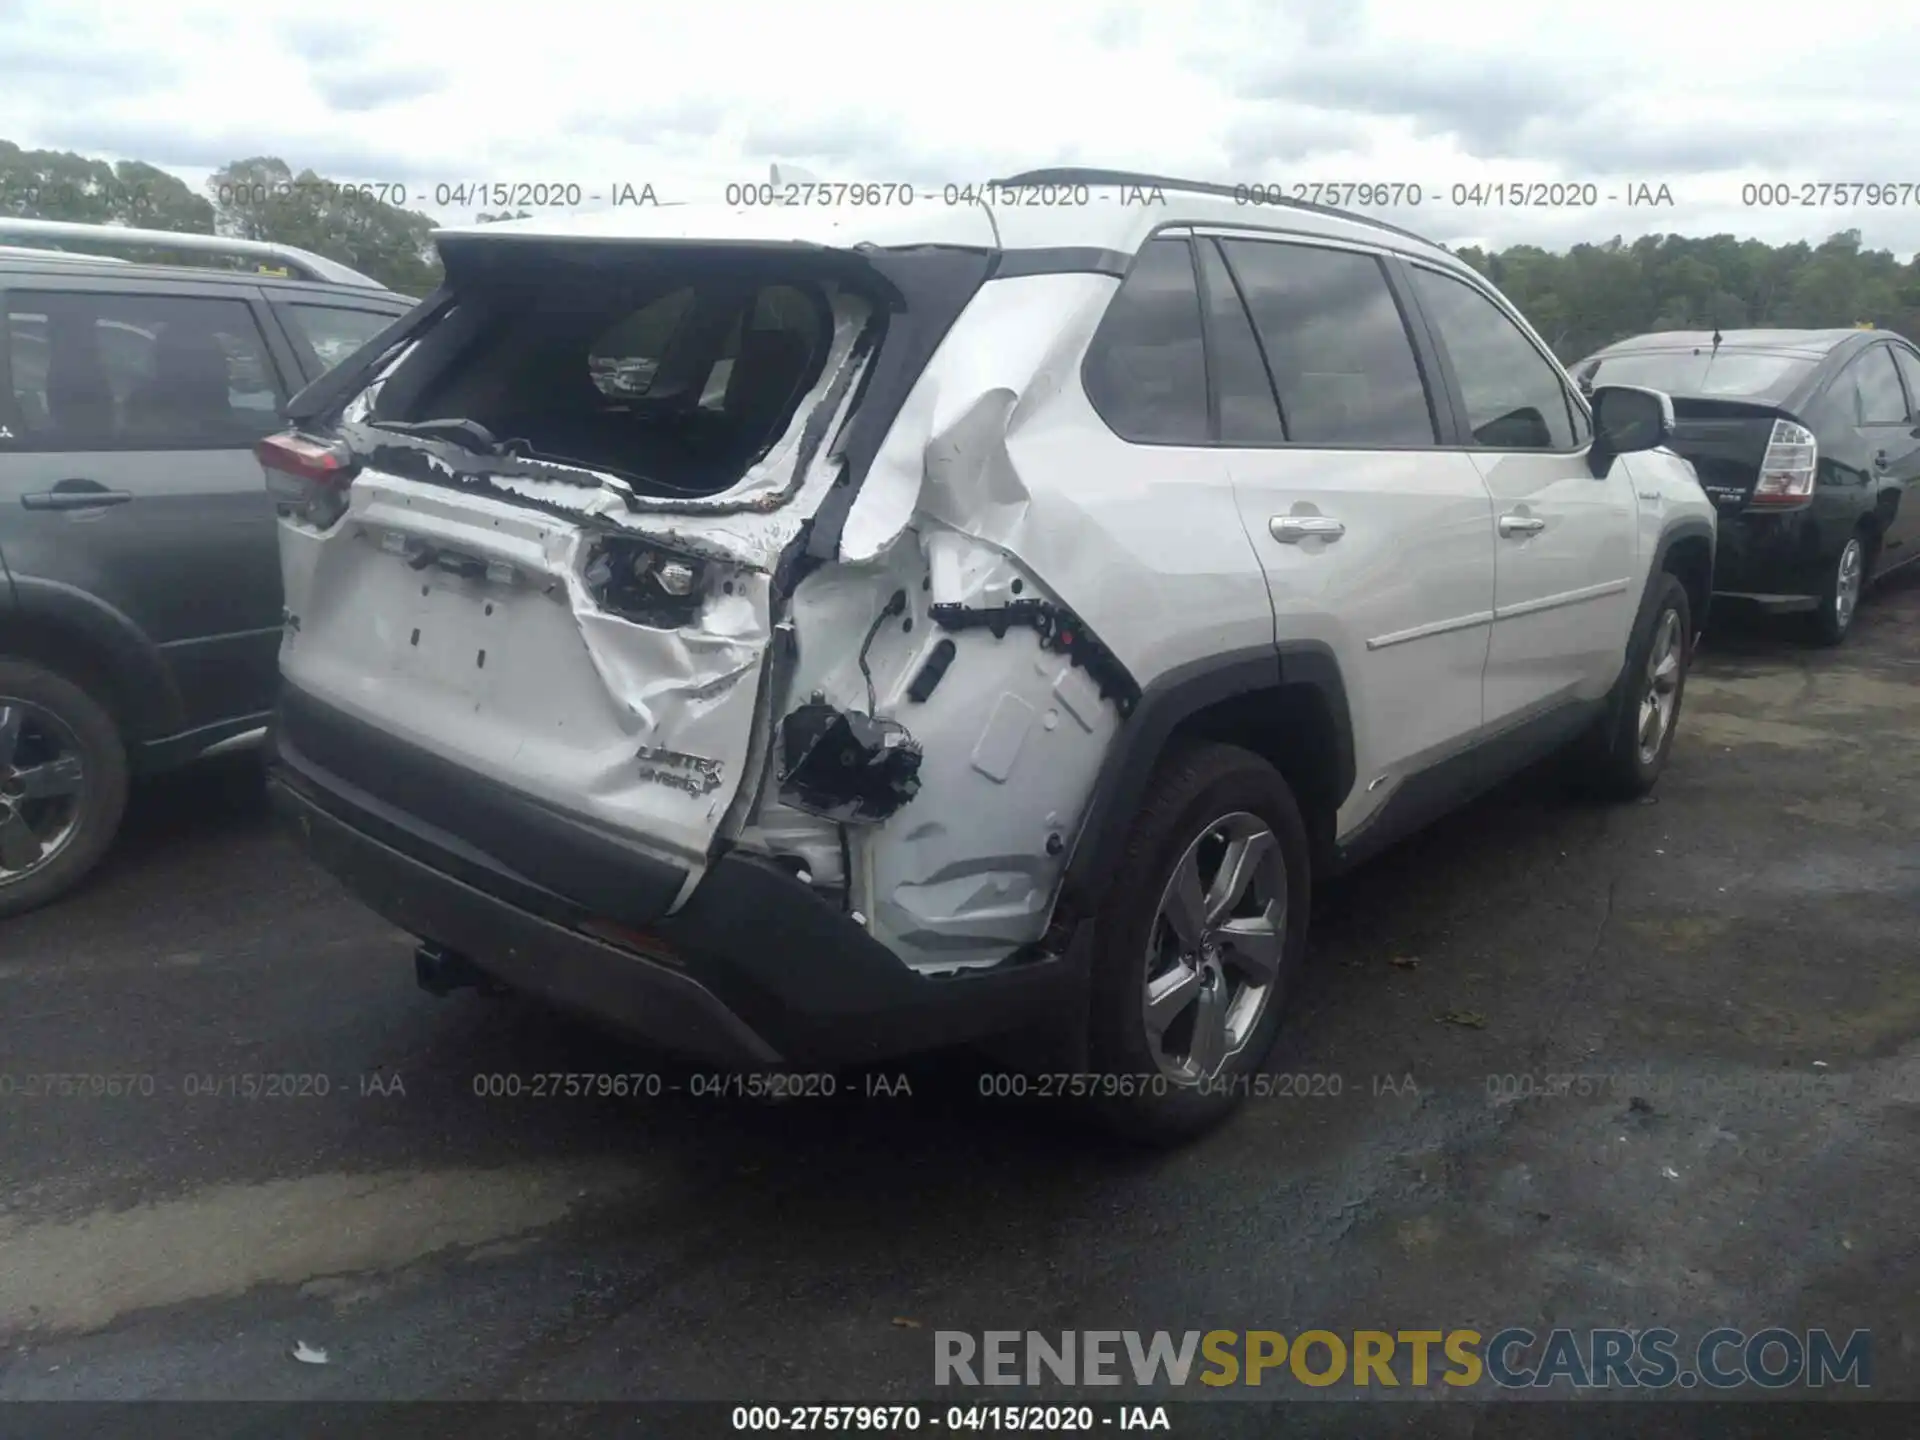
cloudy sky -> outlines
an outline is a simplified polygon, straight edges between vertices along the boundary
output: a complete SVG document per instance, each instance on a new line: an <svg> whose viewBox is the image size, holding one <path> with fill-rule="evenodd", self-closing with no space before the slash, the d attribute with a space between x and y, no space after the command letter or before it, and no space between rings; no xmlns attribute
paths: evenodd
<svg viewBox="0 0 1920 1440"><path fill-rule="evenodd" d="M1235 182L1364 182L1420 186L1420 206L1381 214L1445 242L1565 244L1658 230L1817 240L1846 227L1905 257L1920 240L1920 6L1839 0L1783 8L1669 0L1438 5L1431 0L1210 0L1190 8L1164 0L810 0L797 6L714 0L698 6L556 0L492 7L427 0L178 0L141 8L102 0L0 0L0 139L160 164L198 185L221 162L267 152L333 179L405 184L416 208L462 220L472 212L434 206L435 187L466 181L549 181L604 195L614 183L652 184L661 199L718 198L727 182L763 179L775 159L836 179L942 186L1049 164L1101 165ZM1453 187L1525 181L1592 183L1598 205L1554 210L1453 202ZM1800 204L1801 186L1884 184L1889 205ZM1627 207L1634 186L1667 187L1673 205ZM1783 186L1786 206L1743 203L1760 183Z"/></svg>

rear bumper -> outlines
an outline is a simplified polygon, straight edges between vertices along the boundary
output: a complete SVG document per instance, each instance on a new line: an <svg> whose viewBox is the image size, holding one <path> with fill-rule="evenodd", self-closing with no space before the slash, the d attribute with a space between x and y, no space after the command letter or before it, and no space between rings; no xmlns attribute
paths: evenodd
<svg viewBox="0 0 1920 1440"><path fill-rule="evenodd" d="M445 763L290 690L275 728L269 793L310 854L368 906L408 932L462 955L500 981L675 1052L736 1067L855 1064L1013 1032L1084 1013L1085 969L1065 959L1018 963L951 977L925 977L910 970L851 918L784 871L738 851L710 865L685 905L666 913L686 877L677 869L471 774L447 775Z"/></svg>
<svg viewBox="0 0 1920 1440"><path fill-rule="evenodd" d="M1779 513L1742 512L1720 517L1714 579L1716 597L1745 602L1770 610L1808 609L1816 605L1852 525L1811 508Z"/></svg>

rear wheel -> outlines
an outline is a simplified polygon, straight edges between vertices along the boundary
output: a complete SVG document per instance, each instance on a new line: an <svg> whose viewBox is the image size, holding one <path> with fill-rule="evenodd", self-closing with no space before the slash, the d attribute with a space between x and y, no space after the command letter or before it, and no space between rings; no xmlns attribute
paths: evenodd
<svg viewBox="0 0 1920 1440"><path fill-rule="evenodd" d="M22 913L53 900L76 885L97 864L117 832L127 796L128 774L124 748L111 715L88 693L64 677L30 662L0 659L0 917Z"/></svg>
<svg viewBox="0 0 1920 1440"><path fill-rule="evenodd" d="M1097 1079L1095 1105L1105 1127L1129 1137L1165 1143L1191 1137L1221 1121L1234 1109L1271 1049L1303 955L1308 918L1310 877L1306 830L1292 791L1272 765L1239 747L1207 743L1178 753L1163 765L1134 824L1132 838L1097 918L1089 1053Z"/></svg>
<svg viewBox="0 0 1920 1440"><path fill-rule="evenodd" d="M1818 644L1831 647L1843 643L1850 632L1868 579L1871 554L1871 537L1866 531L1855 531L1829 568L1819 607L1812 616L1814 638Z"/></svg>

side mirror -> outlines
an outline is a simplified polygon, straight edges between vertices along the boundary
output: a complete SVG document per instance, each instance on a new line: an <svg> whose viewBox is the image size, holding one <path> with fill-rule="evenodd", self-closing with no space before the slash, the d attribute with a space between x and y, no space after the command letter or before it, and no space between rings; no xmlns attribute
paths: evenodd
<svg viewBox="0 0 1920 1440"><path fill-rule="evenodd" d="M1592 391L1594 434L1590 455L1595 476L1605 476L1614 456L1656 449L1672 440L1676 422L1671 399L1666 393L1634 386L1602 385Z"/></svg>

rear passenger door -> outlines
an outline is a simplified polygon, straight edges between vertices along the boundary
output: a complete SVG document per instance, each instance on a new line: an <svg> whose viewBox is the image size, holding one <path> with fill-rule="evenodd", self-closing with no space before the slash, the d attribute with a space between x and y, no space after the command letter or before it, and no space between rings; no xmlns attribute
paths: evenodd
<svg viewBox="0 0 1920 1440"><path fill-rule="evenodd" d="M1915 439L1914 402L1908 395L1911 379L1902 376L1897 356L1906 358L1909 378L1914 371L1912 356L1889 341L1868 348L1848 366L1857 411L1852 420L1869 469L1868 480L1883 518L1882 551L1877 563L1882 570L1911 560L1920 548L1920 440ZM1847 377L1843 377L1841 392L1845 396Z"/></svg>
<svg viewBox="0 0 1920 1440"><path fill-rule="evenodd" d="M1493 495L1496 555L1495 616L1486 668L1486 724L1498 730L1559 711L1569 723L1580 717L1569 702L1603 697L1618 678L1640 596L1633 587L1638 548L1638 502L1628 465L1617 459L1604 477L1594 477L1588 459L1591 437L1587 414L1553 361L1489 290L1409 259L1406 268L1447 373L1463 440Z"/></svg>
<svg viewBox="0 0 1920 1440"><path fill-rule="evenodd" d="M1 440L0 502L7 514L7 560L13 574L70 586L111 606L155 644L177 685L189 730L258 714L271 707L280 629L280 591L275 513L250 445L275 428L289 389L262 330L259 296L248 286L48 278L38 284L16 282L5 295L5 333L14 438Z"/></svg>
<svg viewBox="0 0 1920 1440"><path fill-rule="evenodd" d="M1494 599L1494 548L1489 493L1468 456L1442 446L1435 399L1394 278L1380 255L1366 249L1224 232L1199 238L1211 365L1218 379L1220 427L1242 517L1266 573L1281 639L1323 639L1340 660L1355 728L1357 784L1338 820L1344 836L1410 779L1469 749L1482 725L1482 685Z"/></svg>
<svg viewBox="0 0 1920 1440"><path fill-rule="evenodd" d="M1920 556L1920 452L1913 447L1920 447L1920 354L1896 342L1889 342L1903 385L1909 409L1905 437L1908 473L1886 547L1887 553L1882 563L1889 566L1908 562Z"/></svg>

